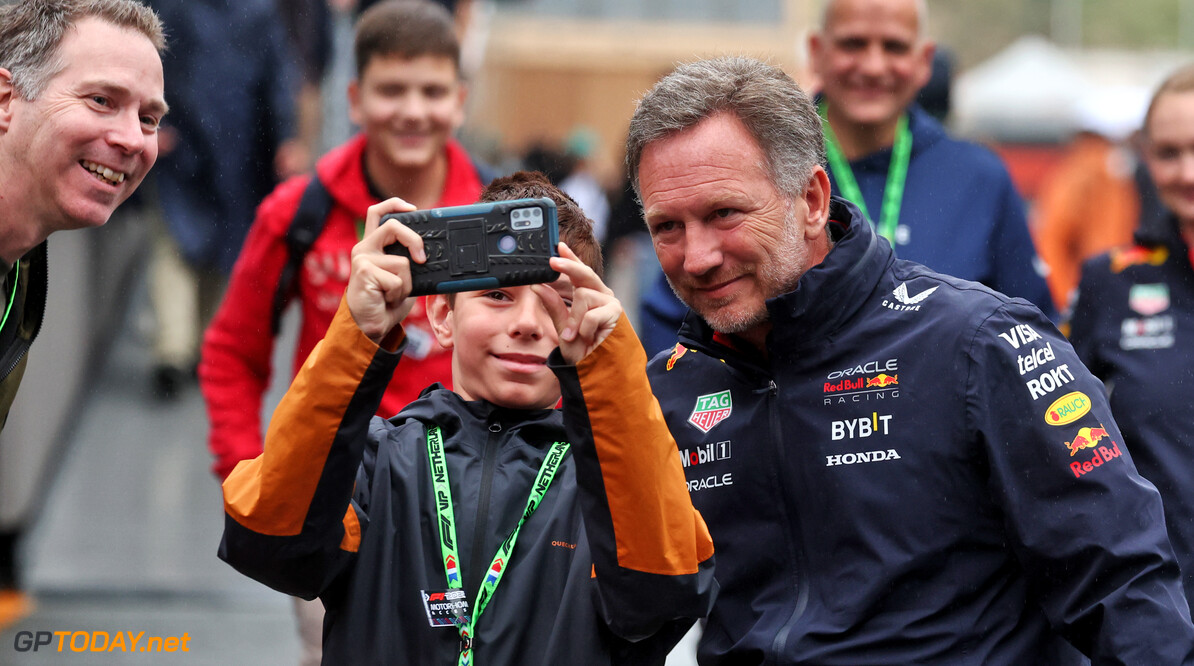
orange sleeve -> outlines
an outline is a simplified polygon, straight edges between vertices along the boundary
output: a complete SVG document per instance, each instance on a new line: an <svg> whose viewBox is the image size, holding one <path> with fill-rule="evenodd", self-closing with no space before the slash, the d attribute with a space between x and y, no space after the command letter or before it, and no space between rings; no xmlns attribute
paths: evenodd
<svg viewBox="0 0 1194 666"><path fill-rule="evenodd" d="M343 300L324 339L313 350L271 419L263 454L239 463L223 484L226 513L240 525L259 534L275 536L292 536L300 533L319 484L327 480L325 472L333 453L333 444L346 437L364 438L369 419L376 407L368 400L356 400L366 371L376 363L380 348L360 332ZM359 527L350 507L344 519L346 550L355 550L353 535L359 540ZM344 468L348 495L359 457L336 461ZM346 422L356 423L360 432L345 433ZM385 341L396 347L402 343L401 333ZM397 359L385 359L392 367Z"/></svg>
<svg viewBox="0 0 1194 666"><path fill-rule="evenodd" d="M608 338L576 366L589 419L612 522L619 566L648 573L675 575L697 573L698 565L713 556L713 542L701 514L692 506L676 445L646 376L647 357L624 314Z"/></svg>

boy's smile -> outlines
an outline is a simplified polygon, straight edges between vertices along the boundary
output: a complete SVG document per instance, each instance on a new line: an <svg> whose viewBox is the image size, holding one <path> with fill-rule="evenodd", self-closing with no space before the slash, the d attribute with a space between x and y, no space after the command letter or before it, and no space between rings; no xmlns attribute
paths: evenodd
<svg viewBox="0 0 1194 666"><path fill-rule="evenodd" d="M453 389L467 400L484 400L504 407L520 409L539 409L553 407L561 397L558 381L546 364L547 357L558 344L557 332L545 306L528 285L455 294L454 303L450 304L446 295L428 297L428 310L439 342L453 350ZM572 289L565 276L552 285L568 302Z"/></svg>

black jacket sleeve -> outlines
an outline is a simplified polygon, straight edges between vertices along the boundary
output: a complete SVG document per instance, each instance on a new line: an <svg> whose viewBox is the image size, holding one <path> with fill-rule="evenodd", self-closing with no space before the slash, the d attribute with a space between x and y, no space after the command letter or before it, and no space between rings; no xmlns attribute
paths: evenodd
<svg viewBox="0 0 1194 666"><path fill-rule="evenodd" d="M703 519L691 503L677 449L646 377L646 356L627 319L623 316L610 336L575 367L565 365L557 349L549 361L561 382L565 425L575 458L585 527L593 555L599 613L614 633L632 641L658 634L665 626L669 633L707 615L715 595L712 540Z"/></svg>
<svg viewBox="0 0 1194 666"><path fill-rule="evenodd" d="M368 521L368 478L376 442L370 442L368 428L401 353L380 348L361 333L343 301L323 341L313 350L272 417L263 453L257 458L240 462L224 483L225 529L218 555L241 572L277 590L308 599L320 596L353 561Z"/></svg>
<svg viewBox="0 0 1194 666"><path fill-rule="evenodd" d="M1009 542L1033 584L1039 603L1056 630L1097 664L1180 664L1194 661L1194 633L1157 490L1137 472L1111 413L1100 382L1084 367L1073 348L1037 310L1013 301L997 310L976 331L970 347L967 386L968 418L989 463L991 492L1002 509Z"/></svg>

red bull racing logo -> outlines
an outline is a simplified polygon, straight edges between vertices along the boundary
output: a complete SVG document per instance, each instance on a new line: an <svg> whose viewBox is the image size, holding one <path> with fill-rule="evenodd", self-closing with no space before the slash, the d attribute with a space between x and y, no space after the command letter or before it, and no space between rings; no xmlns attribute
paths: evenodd
<svg viewBox="0 0 1194 666"><path fill-rule="evenodd" d="M706 434L713 427L730 416L732 412L732 403L730 391L726 390L718 393L703 395L698 397L693 411L689 417L688 422Z"/></svg>
<svg viewBox="0 0 1194 666"><path fill-rule="evenodd" d="M873 361L830 373L823 383L823 404L829 405L858 403L899 397L898 360L893 358L885 361Z"/></svg>

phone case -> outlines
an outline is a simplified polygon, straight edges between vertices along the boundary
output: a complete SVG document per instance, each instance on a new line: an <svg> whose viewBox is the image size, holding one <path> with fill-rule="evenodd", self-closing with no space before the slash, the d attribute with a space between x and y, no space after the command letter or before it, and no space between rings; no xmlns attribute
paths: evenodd
<svg viewBox="0 0 1194 666"><path fill-rule="evenodd" d="M383 222L394 217L423 237L427 260L424 264L412 263L413 296L476 290L554 281L560 275L547 264L550 257L557 256L558 226L556 206L550 198L538 198L493 202L392 214L383 217ZM387 253L410 257L406 247L397 242L386 248Z"/></svg>

